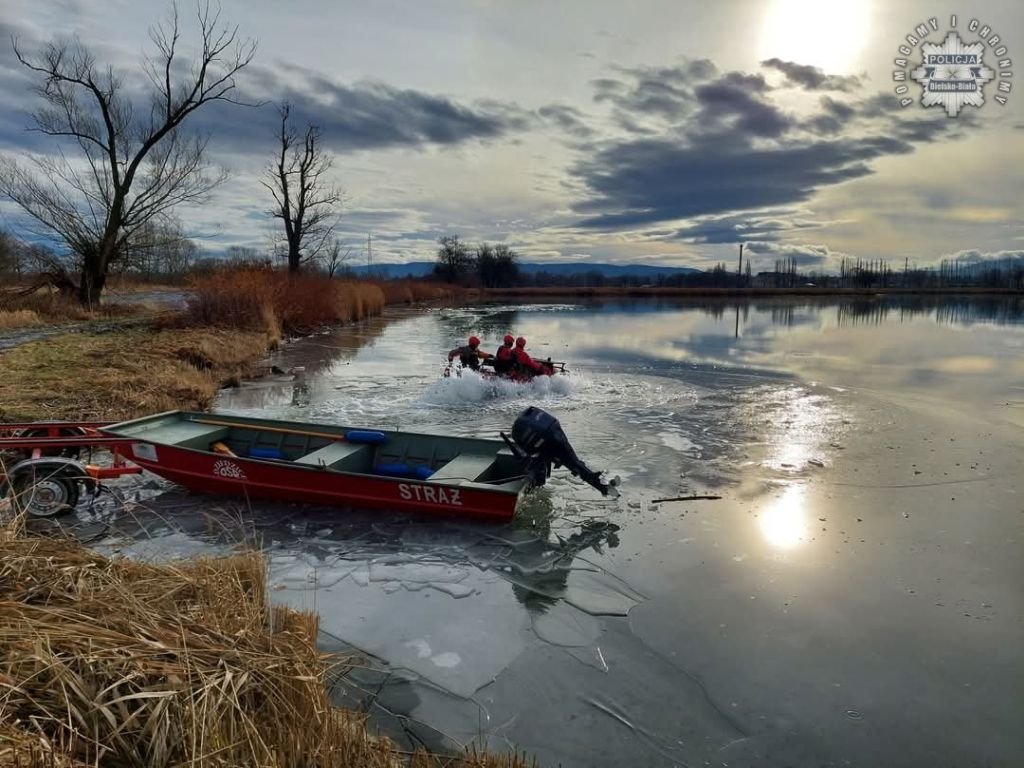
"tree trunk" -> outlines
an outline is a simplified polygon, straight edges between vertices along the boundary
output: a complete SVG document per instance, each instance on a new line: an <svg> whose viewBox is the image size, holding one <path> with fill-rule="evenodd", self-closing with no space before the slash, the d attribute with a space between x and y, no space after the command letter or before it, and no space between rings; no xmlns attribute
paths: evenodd
<svg viewBox="0 0 1024 768"><path fill-rule="evenodd" d="M112 260L115 248L112 242L114 235L110 234L101 241L95 251L86 254L82 262L78 294L79 303L87 307L94 307L99 305L108 274L108 267Z"/></svg>
<svg viewBox="0 0 1024 768"><path fill-rule="evenodd" d="M298 243L289 243L288 258L288 265L289 273L294 274L298 273L300 270L300 259L301 255L298 247Z"/></svg>
<svg viewBox="0 0 1024 768"><path fill-rule="evenodd" d="M78 291L78 302L84 306L91 307L99 305L106 278L106 270L102 268L98 254L89 256L84 260L80 276Z"/></svg>

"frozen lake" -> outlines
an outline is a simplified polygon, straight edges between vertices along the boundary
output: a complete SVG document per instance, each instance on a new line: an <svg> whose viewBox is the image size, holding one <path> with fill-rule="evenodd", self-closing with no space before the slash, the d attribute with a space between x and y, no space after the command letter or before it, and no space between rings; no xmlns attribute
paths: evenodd
<svg viewBox="0 0 1024 768"><path fill-rule="evenodd" d="M580 766L923 766L1011 766L1024 754L1024 732L1019 727L1024 679L1024 501L1019 494L1024 403L1024 302L1004 299L889 299L851 301L675 302L644 300L510 304L399 311L351 328L287 345L271 361L283 369L306 369L221 393L218 411L301 420L497 437L529 403L554 413L586 463L621 477L622 498L610 501L560 470L509 527L432 521L402 516L276 506L247 508L170 491L121 512L102 545L141 556L217 551L242 538L257 538L269 552L274 599L320 612L325 646L357 648L375 659L338 699L370 710L378 727L402 741L441 749L473 744L526 751L545 765ZM527 336L532 354L567 362L569 376L537 384L495 386L471 376L442 379L445 353L475 332L492 352L506 332ZM654 501L693 493L721 494L719 501Z"/></svg>

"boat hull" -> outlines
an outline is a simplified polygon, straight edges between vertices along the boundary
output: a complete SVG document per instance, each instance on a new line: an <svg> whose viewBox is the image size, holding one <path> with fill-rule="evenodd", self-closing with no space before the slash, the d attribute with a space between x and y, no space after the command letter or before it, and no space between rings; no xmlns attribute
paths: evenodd
<svg viewBox="0 0 1024 768"><path fill-rule="evenodd" d="M332 471L316 467L299 466L290 463L241 457L230 457L169 445L141 441L130 446L117 446L118 453L143 468L195 492L225 496L322 505L411 512L441 517L463 517L495 522L506 522L513 517L521 493L472 487Z"/></svg>

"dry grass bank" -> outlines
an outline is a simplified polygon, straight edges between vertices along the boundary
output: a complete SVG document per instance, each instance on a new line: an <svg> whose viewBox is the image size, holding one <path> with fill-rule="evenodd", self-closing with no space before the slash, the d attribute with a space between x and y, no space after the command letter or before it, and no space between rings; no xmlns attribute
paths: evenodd
<svg viewBox="0 0 1024 768"><path fill-rule="evenodd" d="M26 766L222 766L394 768L408 762L388 741L369 735L361 715L332 708L326 694L327 677L346 662L321 655L316 648L317 620L314 615L268 605L266 598L266 565L262 554L251 552L160 566L104 557L71 540L28 536L17 519L0 530L0 764ZM422 753L411 757L416 768L498 768L524 765L510 757L434 758Z"/></svg>
<svg viewBox="0 0 1024 768"><path fill-rule="evenodd" d="M83 307L75 300L51 291L41 291L25 296L21 296L11 290L0 290L0 329L22 328L43 325L105 320L140 314L145 308L128 304L105 305L95 310L89 310Z"/></svg>
<svg viewBox="0 0 1024 768"><path fill-rule="evenodd" d="M206 409L223 383L245 376L251 364L266 352L268 341L264 332L208 329L171 329L163 330L126 330L104 334L73 333L57 336L16 347L0 356L4 373L0 380L0 421L55 419L98 419L121 420L172 409Z"/></svg>

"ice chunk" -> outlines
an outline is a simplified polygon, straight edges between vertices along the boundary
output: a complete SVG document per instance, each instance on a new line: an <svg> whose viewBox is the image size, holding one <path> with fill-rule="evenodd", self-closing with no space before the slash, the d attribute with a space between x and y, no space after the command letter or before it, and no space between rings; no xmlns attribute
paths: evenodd
<svg viewBox="0 0 1024 768"><path fill-rule="evenodd" d="M466 569L442 564L423 564L412 562L385 564L375 562L370 567L370 581L376 582L385 581L400 581L408 583L456 583L465 579L469 573Z"/></svg>
<svg viewBox="0 0 1024 768"><path fill-rule="evenodd" d="M535 634L541 639L553 645L564 647L579 647L590 646L600 635L600 625L595 618L569 605L557 603L547 610L532 616L532 624Z"/></svg>

